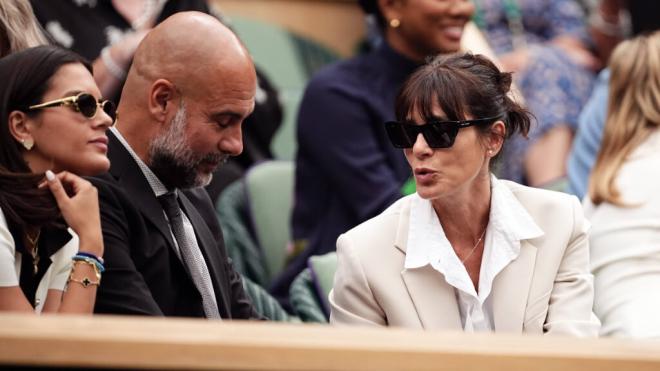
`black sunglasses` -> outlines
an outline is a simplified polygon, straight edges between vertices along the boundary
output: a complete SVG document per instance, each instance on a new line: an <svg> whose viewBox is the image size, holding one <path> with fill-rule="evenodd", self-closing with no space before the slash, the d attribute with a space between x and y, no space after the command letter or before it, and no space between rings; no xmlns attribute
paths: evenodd
<svg viewBox="0 0 660 371"><path fill-rule="evenodd" d="M74 111L79 112L89 119L93 118L96 116L99 106L114 122L116 115L116 106L112 101L106 100L98 100L92 95L88 93L80 93L80 94L59 99L35 105L28 107L29 110L36 110L50 107L67 106L71 107Z"/></svg>
<svg viewBox="0 0 660 371"><path fill-rule="evenodd" d="M430 148L448 148L452 146L458 133L459 129L471 126L477 124L492 122L498 119L499 117L486 118L470 120L450 121L432 121L424 124L418 125L406 122L390 121L385 123L386 130L390 140L395 148L412 148L416 141L419 134L421 133Z"/></svg>

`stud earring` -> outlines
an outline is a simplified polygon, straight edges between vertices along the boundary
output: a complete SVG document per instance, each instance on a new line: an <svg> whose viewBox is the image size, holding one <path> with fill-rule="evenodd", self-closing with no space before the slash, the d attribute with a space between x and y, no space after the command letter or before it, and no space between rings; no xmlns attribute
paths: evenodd
<svg viewBox="0 0 660 371"><path fill-rule="evenodd" d="M26 139L22 139L21 142L25 149L29 151L33 148L34 144L34 142L32 138L28 138Z"/></svg>
<svg viewBox="0 0 660 371"><path fill-rule="evenodd" d="M389 21L389 24L391 28L397 28L399 27L401 22L400 21L399 19L394 18Z"/></svg>

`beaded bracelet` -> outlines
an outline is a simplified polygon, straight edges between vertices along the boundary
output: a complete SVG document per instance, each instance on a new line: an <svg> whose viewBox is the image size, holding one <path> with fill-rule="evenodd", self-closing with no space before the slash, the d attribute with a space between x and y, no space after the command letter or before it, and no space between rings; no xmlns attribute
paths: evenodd
<svg viewBox="0 0 660 371"><path fill-rule="evenodd" d="M75 255L72 259L75 262L84 262L86 263L94 266L95 272L96 270L99 274L104 272L105 270L104 265L96 259L90 258L86 256Z"/></svg>
<svg viewBox="0 0 660 371"><path fill-rule="evenodd" d="M103 258L97 256L93 254L85 252L80 252L80 251L75 255L79 256L88 257L93 259L97 261L101 264L103 265L105 263L103 259Z"/></svg>

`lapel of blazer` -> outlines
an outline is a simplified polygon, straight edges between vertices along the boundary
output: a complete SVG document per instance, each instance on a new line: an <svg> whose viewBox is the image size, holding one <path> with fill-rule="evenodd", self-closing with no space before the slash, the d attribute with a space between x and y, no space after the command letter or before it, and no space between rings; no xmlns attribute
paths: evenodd
<svg viewBox="0 0 660 371"><path fill-rule="evenodd" d="M166 239L173 250L174 244L169 226L166 220L160 204L156 198L149 184L138 165L130 154L124 147L110 130L107 133L109 140L109 146L108 157L112 163L109 172L116 180L120 186L141 212L157 229Z"/></svg>
<svg viewBox="0 0 660 371"><path fill-rule="evenodd" d="M524 320L532 278L535 266L537 253L537 247L527 240L522 240L520 253L517 259L513 261L498 274L493 283L492 293L493 315L494 327L497 332L507 332L522 333Z"/></svg>
<svg viewBox="0 0 660 371"><path fill-rule="evenodd" d="M412 269L403 269L401 276L424 329L431 330L462 330L461 321L454 289L447 283L441 273L440 273L428 265L423 267ZM395 240L394 247L398 249L405 255L406 254L410 209L410 201L402 208Z"/></svg>
<svg viewBox="0 0 660 371"><path fill-rule="evenodd" d="M194 206L183 192L179 192L182 210L188 217L195 231L199 247L204 257L212 281L219 310L222 318L230 318L229 314L230 312L229 300L226 296L228 290L227 287L221 287L220 283L225 281L221 279L221 274L224 270L221 265L223 261L218 251L217 243L213 237L213 234L208 227L205 221Z"/></svg>

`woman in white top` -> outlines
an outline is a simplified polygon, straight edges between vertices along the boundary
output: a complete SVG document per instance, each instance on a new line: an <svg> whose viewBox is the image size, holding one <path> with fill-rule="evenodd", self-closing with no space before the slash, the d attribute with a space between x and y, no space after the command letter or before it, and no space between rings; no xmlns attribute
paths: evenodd
<svg viewBox="0 0 660 371"><path fill-rule="evenodd" d="M434 330L450 330L563 334L577 336L596 336L599 323L592 314L593 286L588 264L587 225L577 199L568 195L526 187L491 176L491 165L507 139L516 134L527 135L530 123L530 115L509 97L511 74L501 73L493 63L483 56L466 54L437 58L414 73L404 85L396 103L397 122L385 123L389 138L396 147L403 148L415 177L417 193L401 199L380 215L343 234L337 241L338 268L330 297L332 323L407 327Z"/></svg>
<svg viewBox="0 0 660 371"><path fill-rule="evenodd" d="M40 46L20 51L0 59L0 203L0 311L70 312L91 313L103 268L102 259L103 249L97 193L91 183L73 174L90 175L108 170L106 129L113 123L110 115L114 115L114 104L100 100L100 93L93 79L90 64L75 53L51 46Z"/></svg>
<svg viewBox="0 0 660 371"><path fill-rule="evenodd" d="M660 337L660 329L660 31L650 35L638 37L622 43L615 49L610 60L609 108L601 146L590 180L588 196L585 200L585 212L593 226L590 238L593 273L595 277L595 314L603 321L601 335L644 337Z"/></svg>

